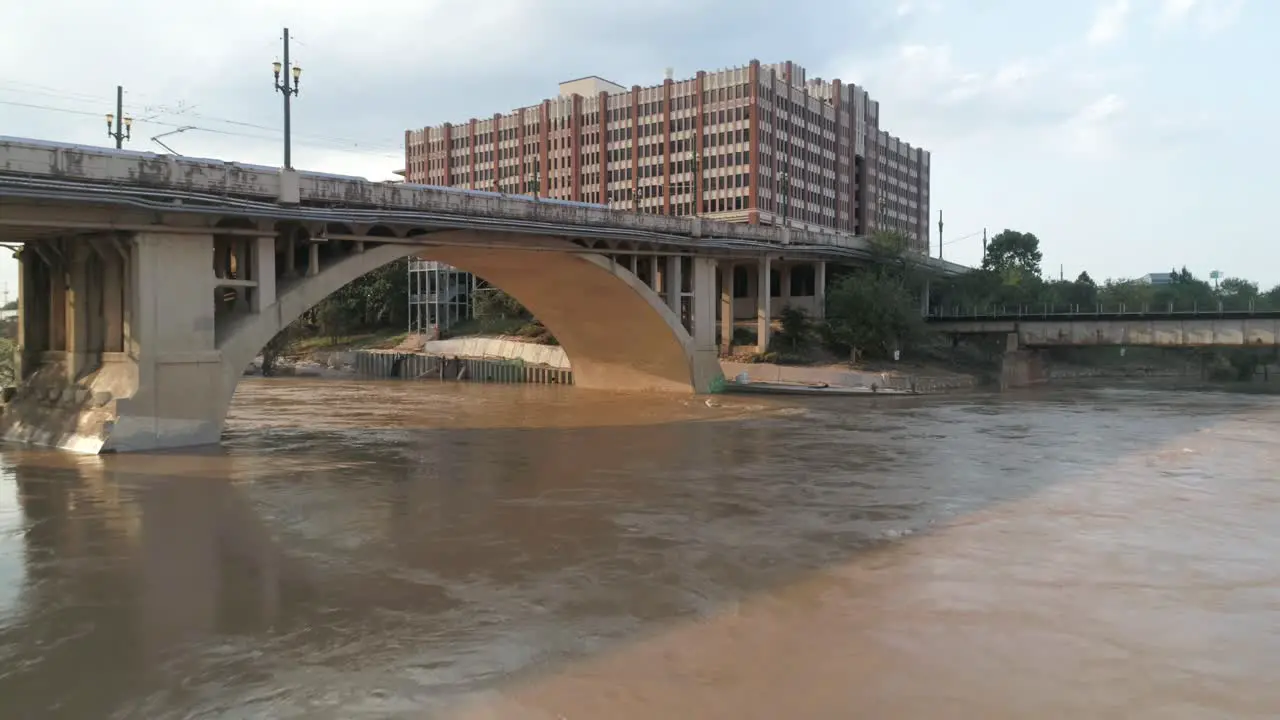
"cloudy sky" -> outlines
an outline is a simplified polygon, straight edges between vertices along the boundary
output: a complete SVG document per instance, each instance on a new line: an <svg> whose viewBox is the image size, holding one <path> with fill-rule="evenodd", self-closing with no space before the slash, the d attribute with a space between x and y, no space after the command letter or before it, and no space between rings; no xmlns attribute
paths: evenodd
<svg viewBox="0 0 1280 720"><path fill-rule="evenodd" d="M158 0L46 0L24 3L8 2L0 29L0 134L106 145L104 113L113 110L116 84L126 87L126 112L136 118L131 149L164 151L150 138L189 127L159 140L183 154L280 165L280 96L272 92L270 63L280 55L281 27L291 28L294 60L305 69L294 113L294 165L385 180L401 163L404 129L506 111L554 95L558 81L595 73L626 86L659 83L667 66L678 76L750 62L793 60L816 76L863 84L881 103L882 126L933 153L933 212L945 214L944 257L973 265L981 258L981 231L1015 228L1041 237L1046 272L1128 278L1185 264L1201 276L1216 268L1270 285L1280 283L1280 241L1270 237L1280 143L1280 96L1276 93L1280 4L1274 0L796 0L783 3L758 0L487 0L469 3L430 0L162 2ZM2 259L0 280L17 289L12 259Z"/></svg>

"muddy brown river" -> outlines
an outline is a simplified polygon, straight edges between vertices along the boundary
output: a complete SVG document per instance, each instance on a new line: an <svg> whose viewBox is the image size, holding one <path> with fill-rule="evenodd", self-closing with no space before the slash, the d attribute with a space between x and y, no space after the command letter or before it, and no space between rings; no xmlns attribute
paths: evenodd
<svg viewBox="0 0 1280 720"><path fill-rule="evenodd" d="M417 718L518 720L863 718L996 720L1006 718L1280 718L1280 398L1130 387L1078 386L1022 393L934 398L734 398L626 397L553 387L251 379L242 384L222 448L144 456L81 457L9 447L0 452L0 718Z"/></svg>

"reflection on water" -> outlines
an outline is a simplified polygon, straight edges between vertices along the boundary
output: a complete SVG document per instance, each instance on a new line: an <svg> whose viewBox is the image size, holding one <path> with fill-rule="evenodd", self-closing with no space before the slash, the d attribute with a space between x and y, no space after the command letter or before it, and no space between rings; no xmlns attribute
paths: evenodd
<svg viewBox="0 0 1280 720"><path fill-rule="evenodd" d="M986 397L797 400L632 398L553 387L268 381L245 383L223 448L200 453L86 458L7 449L0 478L0 716L52 718L432 717L449 718L940 718L1123 718L1276 717L1280 698L1271 681L1280 658L1280 587L1276 423L1280 408L1271 398L1097 389Z"/></svg>

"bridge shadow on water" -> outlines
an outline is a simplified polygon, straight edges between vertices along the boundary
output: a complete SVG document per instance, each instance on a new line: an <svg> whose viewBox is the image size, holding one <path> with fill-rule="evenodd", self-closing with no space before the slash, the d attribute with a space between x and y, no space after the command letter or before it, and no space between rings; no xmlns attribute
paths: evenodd
<svg viewBox="0 0 1280 720"><path fill-rule="evenodd" d="M398 699L422 710L438 709L457 697L553 674L570 664L736 608L745 601L815 583L814 575L1002 504L1093 474L1099 468L1265 406L1263 400L1157 398L1142 390L1050 391L1002 396L768 402L707 420L656 421L588 427L451 427L448 416L435 427L415 427L403 414L379 427L330 416L308 425L232 426L222 448L199 452L78 458L36 451L5 451L0 492L18 498L14 513L1 512L0 578L17 590L9 606L0 604L0 696L10 717L174 717L201 710L264 715L283 704L320 713L319 697Z"/></svg>

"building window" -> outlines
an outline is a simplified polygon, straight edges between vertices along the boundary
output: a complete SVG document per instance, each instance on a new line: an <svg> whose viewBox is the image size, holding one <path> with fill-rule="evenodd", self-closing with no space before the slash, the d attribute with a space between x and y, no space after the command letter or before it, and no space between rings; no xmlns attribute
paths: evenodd
<svg viewBox="0 0 1280 720"><path fill-rule="evenodd" d="M733 272L733 298L744 298L749 296L749 273L747 267L740 265L734 267Z"/></svg>
<svg viewBox="0 0 1280 720"><path fill-rule="evenodd" d="M814 297L816 281L815 268L813 264L806 263L794 266L790 269L790 291L792 297Z"/></svg>

